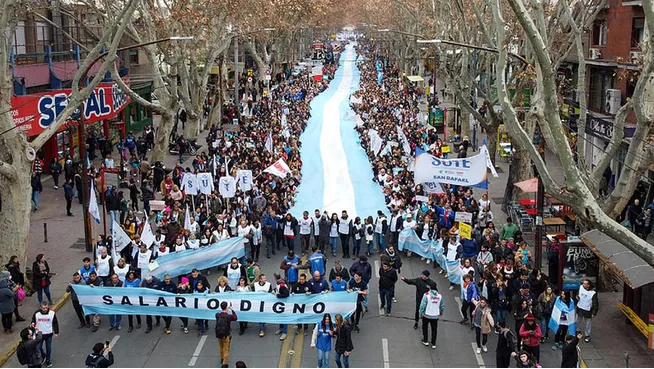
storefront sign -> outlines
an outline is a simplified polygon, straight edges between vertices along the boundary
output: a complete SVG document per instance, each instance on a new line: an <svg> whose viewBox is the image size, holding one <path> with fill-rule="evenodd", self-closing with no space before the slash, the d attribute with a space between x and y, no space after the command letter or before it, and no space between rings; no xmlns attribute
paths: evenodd
<svg viewBox="0 0 654 369"><path fill-rule="evenodd" d="M67 106L69 97L72 89L65 89L42 93L19 96L13 96L11 100L12 108L12 116L16 125L20 126L30 137L38 135L54 123L57 118ZM129 96L122 91L116 83L102 83L95 88L84 104L84 118L86 123L93 123L113 118L123 110L130 102ZM77 110L69 120L75 120L80 115ZM65 130L66 126L62 125L58 131Z"/></svg>
<svg viewBox="0 0 654 369"><path fill-rule="evenodd" d="M611 140L613 133L613 123L600 118L594 117L588 114L587 119L587 125L586 130L587 132L606 139Z"/></svg>
<svg viewBox="0 0 654 369"><path fill-rule="evenodd" d="M570 244L566 246L566 253L564 258L563 273L562 277L564 290L578 290L583 280L588 279L595 285L599 270L599 259L588 246L581 244Z"/></svg>

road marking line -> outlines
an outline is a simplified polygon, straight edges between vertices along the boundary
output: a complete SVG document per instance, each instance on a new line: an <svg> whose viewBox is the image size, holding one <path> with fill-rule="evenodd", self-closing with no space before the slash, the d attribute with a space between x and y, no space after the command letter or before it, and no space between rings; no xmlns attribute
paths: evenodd
<svg viewBox="0 0 654 369"><path fill-rule="evenodd" d="M379 274L380 264L379 260L375 260L374 262L375 268L375 275L378 279L380 277Z"/></svg>
<svg viewBox="0 0 654 369"><path fill-rule="evenodd" d="M458 311L462 319L464 318L462 311L461 313L462 306L462 302L460 298L461 297L454 297L455 300L459 308Z"/></svg>
<svg viewBox="0 0 654 369"><path fill-rule="evenodd" d="M477 350L477 346L476 342L473 342L471 343L474 355L480 368L485 368L486 366L484 361L482 355L477 353L476 350Z"/></svg>
<svg viewBox="0 0 654 369"><path fill-rule="evenodd" d="M291 359L291 368L300 368L301 366L302 354L304 345L304 341L305 337L302 332L301 325L300 328L295 335L293 343L293 353ZM307 327L307 331L309 331L310 327Z"/></svg>
<svg viewBox="0 0 654 369"><path fill-rule="evenodd" d="M204 336L201 336L200 340L194 351L193 356L189 362L188 366L195 366L195 365L204 345L206 342L208 336L206 335L202 335Z"/></svg>
<svg viewBox="0 0 654 369"><path fill-rule="evenodd" d="M109 346L113 348L118 340L120 339L120 336L119 335L115 335L117 336L113 336L115 337L110 341Z"/></svg>
<svg viewBox="0 0 654 369"><path fill-rule="evenodd" d="M382 338L383 359L384 361L384 368L390 368L389 357L388 341L386 338Z"/></svg>

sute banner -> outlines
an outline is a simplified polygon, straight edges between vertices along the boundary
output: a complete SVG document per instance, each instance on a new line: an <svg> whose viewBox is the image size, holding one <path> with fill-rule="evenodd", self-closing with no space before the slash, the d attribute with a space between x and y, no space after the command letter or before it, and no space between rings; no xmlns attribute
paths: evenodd
<svg viewBox="0 0 654 369"><path fill-rule="evenodd" d="M340 314L347 319L356 309L358 295L353 292L331 292L323 294L303 295L293 295L286 298L277 298L275 294L256 292L237 292L206 294L187 294L181 295L145 288L126 288L94 287L82 285L74 285L73 287L85 314L120 315L147 315L185 317L197 319L215 319L215 314L221 311L220 306L223 301L231 304L237 315L238 321L246 322L290 324L307 324L316 323L322 319L323 314L328 313L332 315Z"/></svg>
<svg viewBox="0 0 654 369"><path fill-rule="evenodd" d="M418 183L433 182L464 186L470 186L483 188L487 188L487 168L486 153L483 146L479 154L468 158L454 159L446 159L438 158L427 153L420 154L415 160L414 181Z"/></svg>
<svg viewBox="0 0 654 369"><path fill-rule="evenodd" d="M12 108L11 113L15 124L28 133L28 137L36 136L53 124L67 106L69 97L72 92L71 88L49 92L11 97ZM131 101L128 95L122 91L116 83L100 83L93 91L84 103L84 118L87 124L113 118L123 110ZM76 111L69 120L75 120L79 115L79 111ZM66 130L66 126L62 125L58 131Z"/></svg>

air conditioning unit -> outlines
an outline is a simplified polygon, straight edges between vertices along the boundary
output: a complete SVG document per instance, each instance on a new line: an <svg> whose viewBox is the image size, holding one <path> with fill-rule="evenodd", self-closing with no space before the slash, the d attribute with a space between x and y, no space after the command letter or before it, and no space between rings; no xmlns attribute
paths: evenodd
<svg viewBox="0 0 654 369"><path fill-rule="evenodd" d="M605 105L606 113L613 115L617 114L618 111L621 105L621 90L615 89L606 89L606 99Z"/></svg>
<svg viewBox="0 0 654 369"><path fill-rule="evenodd" d="M638 51L631 51L630 54L630 62L635 64L639 62L641 60L642 56L642 52Z"/></svg>
<svg viewBox="0 0 654 369"><path fill-rule="evenodd" d="M599 49L595 48L590 48L589 51L589 59L593 59L592 60L601 58L601 53Z"/></svg>

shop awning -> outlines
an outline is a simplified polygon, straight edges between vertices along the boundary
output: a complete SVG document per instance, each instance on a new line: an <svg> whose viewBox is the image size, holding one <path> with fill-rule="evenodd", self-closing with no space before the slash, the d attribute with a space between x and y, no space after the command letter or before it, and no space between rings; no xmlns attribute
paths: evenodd
<svg viewBox="0 0 654 369"><path fill-rule="evenodd" d="M407 79L412 82L422 82L424 81L423 77L416 75L412 76L407 76Z"/></svg>
<svg viewBox="0 0 654 369"><path fill-rule="evenodd" d="M609 267L613 268L626 284L633 288L638 288L654 282L654 268L619 242L597 230L592 230L581 235L582 241L592 249Z"/></svg>

